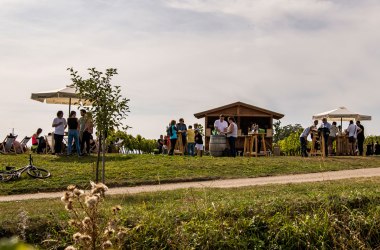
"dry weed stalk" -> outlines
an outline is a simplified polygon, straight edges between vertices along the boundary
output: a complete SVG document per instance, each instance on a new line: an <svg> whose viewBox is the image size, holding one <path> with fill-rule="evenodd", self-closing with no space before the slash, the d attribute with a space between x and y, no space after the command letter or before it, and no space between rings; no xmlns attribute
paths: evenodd
<svg viewBox="0 0 380 250"><path fill-rule="evenodd" d="M73 235L74 245L66 247L66 250L83 249L121 249L127 234L127 229L123 227L119 226L120 220L118 217L121 206L112 207L112 215L108 222L100 215L100 207L101 203L104 199L104 195L108 188L104 184L91 182L92 189L89 191L80 190L73 185L68 186L64 195L61 199L65 204L65 208L69 211L71 218L69 221L69 225L77 231Z"/></svg>
<svg viewBox="0 0 380 250"><path fill-rule="evenodd" d="M26 230L28 227L28 219L29 221L28 213L24 210L20 210L19 214L18 215L19 222L18 223L18 231L19 229L21 239L25 242L26 240Z"/></svg>

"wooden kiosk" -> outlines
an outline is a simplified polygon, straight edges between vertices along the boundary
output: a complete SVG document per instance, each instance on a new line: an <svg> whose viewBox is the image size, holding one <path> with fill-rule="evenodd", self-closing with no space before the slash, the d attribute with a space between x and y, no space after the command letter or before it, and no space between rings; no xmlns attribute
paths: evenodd
<svg viewBox="0 0 380 250"><path fill-rule="evenodd" d="M204 126L205 132L205 139L204 144L207 151L209 150L209 145L211 133L213 129L215 120L219 119L219 115L222 114L225 116L225 121L230 116L235 118L238 128L238 137L236 141L236 149L239 154L246 154L246 149L253 152L252 145L257 145L257 139L255 144L253 139L245 137L249 135L251 125L255 123L258 124L260 129L265 129L265 133L262 137L265 143L261 143L261 148L256 150L256 156L261 154L266 155L269 149L272 153L273 119L279 120L285 116L279 113L268 110L248 104L241 102L236 102L227 105L208 110L194 114L195 117L199 119L204 118L205 122Z"/></svg>

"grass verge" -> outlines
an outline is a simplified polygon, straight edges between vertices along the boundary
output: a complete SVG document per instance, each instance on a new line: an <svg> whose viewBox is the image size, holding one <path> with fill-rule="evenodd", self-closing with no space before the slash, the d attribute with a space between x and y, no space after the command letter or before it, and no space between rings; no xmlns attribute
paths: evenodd
<svg viewBox="0 0 380 250"><path fill-rule="evenodd" d="M317 157L310 158L292 157L265 157L253 158L239 157L235 158L193 157L184 157L178 156L172 157L160 155L126 155L112 154L107 156L106 163L106 183L109 187L122 186L133 186L147 184L157 184L161 183L234 178L268 176L317 172L376 167L380 165L380 157L331 157L324 159ZM0 184L0 195L56 191L63 190L71 183L83 188L87 187L89 180L95 180L95 156L79 158L75 156L71 157L58 157L50 155L34 155L34 164L52 172L52 178L41 180L31 179L25 172L20 180ZM0 169L4 169L8 165L19 167L28 164L28 155L0 155Z"/></svg>
<svg viewBox="0 0 380 250"><path fill-rule="evenodd" d="M244 188L224 189L190 189L149 194L114 196L106 198L104 211L108 211L113 206L119 204L123 206L122 219L124 226L129 228L126 249L159 249L163 248L174 249L279 249L374 249L380 245L380 178L368 178L304 184L274 185ZM0 203L1 216L0 221L0 236L8 236L20 233L29 242L37 245L42 248L56 248L66 246L72 241L67 224L68 216L62 203L57 200L46 200L40 201L29 201ZM41 245L42 240L50 239L50 245ZM109 214L104 212L106 218Z"/></svg>

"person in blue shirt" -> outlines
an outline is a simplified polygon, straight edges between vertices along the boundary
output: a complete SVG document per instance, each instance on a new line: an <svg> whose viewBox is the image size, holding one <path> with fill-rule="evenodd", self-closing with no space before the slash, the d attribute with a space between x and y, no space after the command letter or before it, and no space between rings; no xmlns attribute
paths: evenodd
<svg viewBox="0 0 380 250"><path fill-rule="evenodd" d="M168 129L168 134L170 137L170 148L169 155L173 155L174 153L175 146L177 141L177 132L176 121L174 120L172 120Z"/></svg>

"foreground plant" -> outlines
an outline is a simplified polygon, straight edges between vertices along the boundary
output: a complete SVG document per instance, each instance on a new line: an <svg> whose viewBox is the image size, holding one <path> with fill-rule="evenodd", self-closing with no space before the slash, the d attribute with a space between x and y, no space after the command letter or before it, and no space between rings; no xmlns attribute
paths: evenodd
<svg viewBox="0 0 380 250"><path fill-rule="evenodd" d="M66 247L66 250L83 249L121 249L127 234L127 229L119 225L121 220L118 217L121 206L112 207L112 215L109 220L108 220L100 215L101 202L104 201L104 195L108 188L108 187L101 183L96 184L91 182L92 187L90 191L86 191L79 189L73 185L68 186L64 195L61 199L65 204L65 209L70 212L70 216L69 225L76 231L73 235L74 245Z"/></svg>
<svg viewBox="0 0 380 250"><path fill-rule="evenodd" d="M8 250L6 249L13 250L34 250L34 248L33 247L22 242L16 237L12 237L14 238L6 239L0 239L0 249L1 249Z"/></svg>

